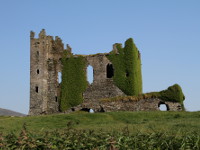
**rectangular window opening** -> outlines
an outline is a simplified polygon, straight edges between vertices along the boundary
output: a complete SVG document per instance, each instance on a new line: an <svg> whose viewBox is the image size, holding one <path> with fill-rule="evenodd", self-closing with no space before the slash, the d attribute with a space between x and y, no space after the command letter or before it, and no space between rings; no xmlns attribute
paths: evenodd
<svg viewBox="0 0 200 150"><path fill-rule="evenodd" d="M57 103L58 101L58 97L56 95L55 100Z"/></svg>
<svg viewBox="0 0 200 150"><path fill-rule="evenodd" d="M39 89L37 85L35 88L36 93L40 92L39 91Z"/></svg>

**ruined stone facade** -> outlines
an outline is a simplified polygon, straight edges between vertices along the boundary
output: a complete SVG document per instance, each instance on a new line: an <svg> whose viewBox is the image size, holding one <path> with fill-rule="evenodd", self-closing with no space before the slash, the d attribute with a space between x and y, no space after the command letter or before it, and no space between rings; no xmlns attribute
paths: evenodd
<svg viewBox="0 0 200 150"><path fill-rule="evenodd" d="M125 96L125 95L114 83L112 78L110 77L108 77L108 70L107 72L108 67L112 65L112 63L108 60L106 56L108 54L100 54L96 55L86 56L86 59L88 63L87 65L91 65L94 69L93 75L94 73L94 79L93 83L89 85L85 92L83 94L84 100L84 104L88 103L87 108L92 108L96 111L93 107L95 105L97 105L98 107L99 101L100 99L105 98L120 96Z"/></svg>
<svg viewBox="0 0 200 150"><path fill-rule="evenodd" d="M86 110L92 109L93 110L96 112L111 112L116 111L114 112L121 111L160 111L160 106L163 105L167 108L163 111L182 111L182 107L180 103L176 102L172 102L164 101L158 98L148 98L146 99L142 99L138 101L128 100L107 101L99 100L101 101L96 101L96 103L95 103L92 101L86 101L79 105L75 107L73 107L73 111L78 111L83 109ZM69 112L72 112L72 110L69 110Z"/></svg>
<svg viewBox="0 0 200 150"><path fill-rule="evenodd" d="M29 115L49 114L54 113L60 112L59 107L59 99L61 91L61 86L58 77L59 73L62 73L62 62L61 62L64 52L68 52L71 53L71 49L68 44L64 50L64 45L59 37L55 37L55 39L51 36L47 36L44 29L39 33L38 38L35 38L35 33L31 31L30 36L30 106ZM110 102L104 103L100 101L103 98L107 98L119 96L125 96L127 95L115 85L112 77L114 76L114 69L110 61L107 56L110 53L106 53L102 54L90 55L85 55L84 57L87 63L86 64L84 72L86 73L87 66L91 65L93 68L93 83L88 85L87 89L82 94L85 102L69 110L80 110L84 108L92 109L97 112L100 111L122 111L155 110L159 110L159 103L165 103L169 108L169 110L180 110L178 103L163 102L157 99L151 100L142 100L138 102L130 102L132 101L124 102L121 101L117 102ZM113 48L113 52L117 52L116 46L114 43Z"/></svg>
<svg viewBox="0 0 200 150"><path fill-rule="evenodd" d="M62 72L62 68L61 59L64 51L71 51L71 49L67 44L67 49L64 49L64 45L59 37L54 38L51 36L47 36L44 29L40 33L38 38L35 38L35 33L31 31L30 38L30 82L30 106L29 115L49 114L59 112L59 103L58 99L60 95L60 85L58 79L58 73ZM93 67L93 83L89 85L85 92L83 93L84 101L93 102L93 103L97 102L101 98L105 98L117 96L121 96L126 95L116 86L115 86L111 77L108 77L107 72L108 67L113 66L106 56L107 54L99 54L97 55L92 55L84 56L87 61L87 65L85 69L90 65Z"/></svg>
<svg viewBox="0 0 200 150"><path fill-rule="evenodd" d="M162 100L158 98L153 98L149 99L144 99L137 101L133 101L129 100L125 101L121 101L105 102L101 102L100 104L103 109L103 111L107 112L116 111L159 111L160 109L160 105L165 105L167 111L182 111L182 108L180 104L176 102L167 102Z"/></svg>
<svg viewBox="0 0 200 150"><path fill-rule="evenodd" d="M60 39L56 36L55 41L52 36L46 36L45 30L43 29L40 33L38 38L34 38L34 32L31 32L30 37L30 107L29 114L32 115L36 115L44 113L51 113L58 112L58 103L59 89L60 91L58 80L58 72L61 72L61 64L60 59L64 49Z"/></svg>

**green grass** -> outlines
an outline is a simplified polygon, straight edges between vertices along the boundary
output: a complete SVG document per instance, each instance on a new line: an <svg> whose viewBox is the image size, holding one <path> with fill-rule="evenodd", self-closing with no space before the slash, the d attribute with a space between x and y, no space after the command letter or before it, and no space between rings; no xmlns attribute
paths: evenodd
<svg viewBox="0 0 200 150"><path fill-rule="evenodd" d="M84 149L91 150L89 149L103 150L114 149L112 150L139 149L158 150L165 149L172 150L179 149L183 150L187 149L200 150L200 112L124 112L98 113L92 114L80 112L70 114L62 114L41 116L23 117L0 117L0 150L9 149L34 149L32 150L45 149L56 150L62 149L79 150Z"/></svg>
<svg viewBox="0 0 200 150"><path fill-rule="evenodd" d="M70 122L75 129L87 129L98 130L102 129L108 131L120 130L125 127L128 127L131 132L138 132L138 131L148 133L155 131L158 131L170 133L178 132L181 134L187 132L191 132L195 131L200 133L200 112L122 112L100 113L96 113L92 114L83 112L77 112L70 114L64 114L50 115L40 116L18 117L0 117L0 133L7 134L13 132L18 134L21 130L24 123L26 124L28 130L32 132L42 132L56 130L61 130L67 127Z"/></svg>

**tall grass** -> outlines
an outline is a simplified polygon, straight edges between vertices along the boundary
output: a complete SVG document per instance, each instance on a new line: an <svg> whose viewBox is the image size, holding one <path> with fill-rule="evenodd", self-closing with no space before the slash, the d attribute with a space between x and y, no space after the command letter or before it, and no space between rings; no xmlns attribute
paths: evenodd
<svg viewBox="0 0 200 150"><path fill-rule="evenodd" d="M122 112L100 113L89 114L89 113L76 112L71 114L63 114L39 116L23 117L0 117L0 149L74 149L111 149L115 150L120 149L174 149L200 149L200 112Z"/></svg>
<svg viewBox="0 0 200 150"><path fill-rule="evenodd" d="M119 131L111 132L100 130L79 130L73 128L73 122L68 122L67 126L61 131L56 130L48 132L44 134L39 133L39 134L28 132L24 124L23 128L18 136L12 133L5 135L0 134L0 148L3 149L54 149L79 150L84 149L107 150L105 149L113 150L117 150L136 149L140 150L144 149L151 150L172 149L176 150L181 149L185 149L200 150L200 136L197 132L187 133L183 135L179 136L181 135L174 133L173 135L163 132L156 132L146 133L138 132L134 133L130 132L129 128L127 127Z"/></svg>

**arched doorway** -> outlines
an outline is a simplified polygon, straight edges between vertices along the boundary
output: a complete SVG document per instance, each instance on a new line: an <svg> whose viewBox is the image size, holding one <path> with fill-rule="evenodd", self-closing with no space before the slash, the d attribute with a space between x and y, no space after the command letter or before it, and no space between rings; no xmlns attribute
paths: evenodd
<svg viewBox="0 0 200 150"><path fill-rule="evenodd" d="M169 106L164 102L159 102L158 107L160 111L169 111Z"/></svg>

